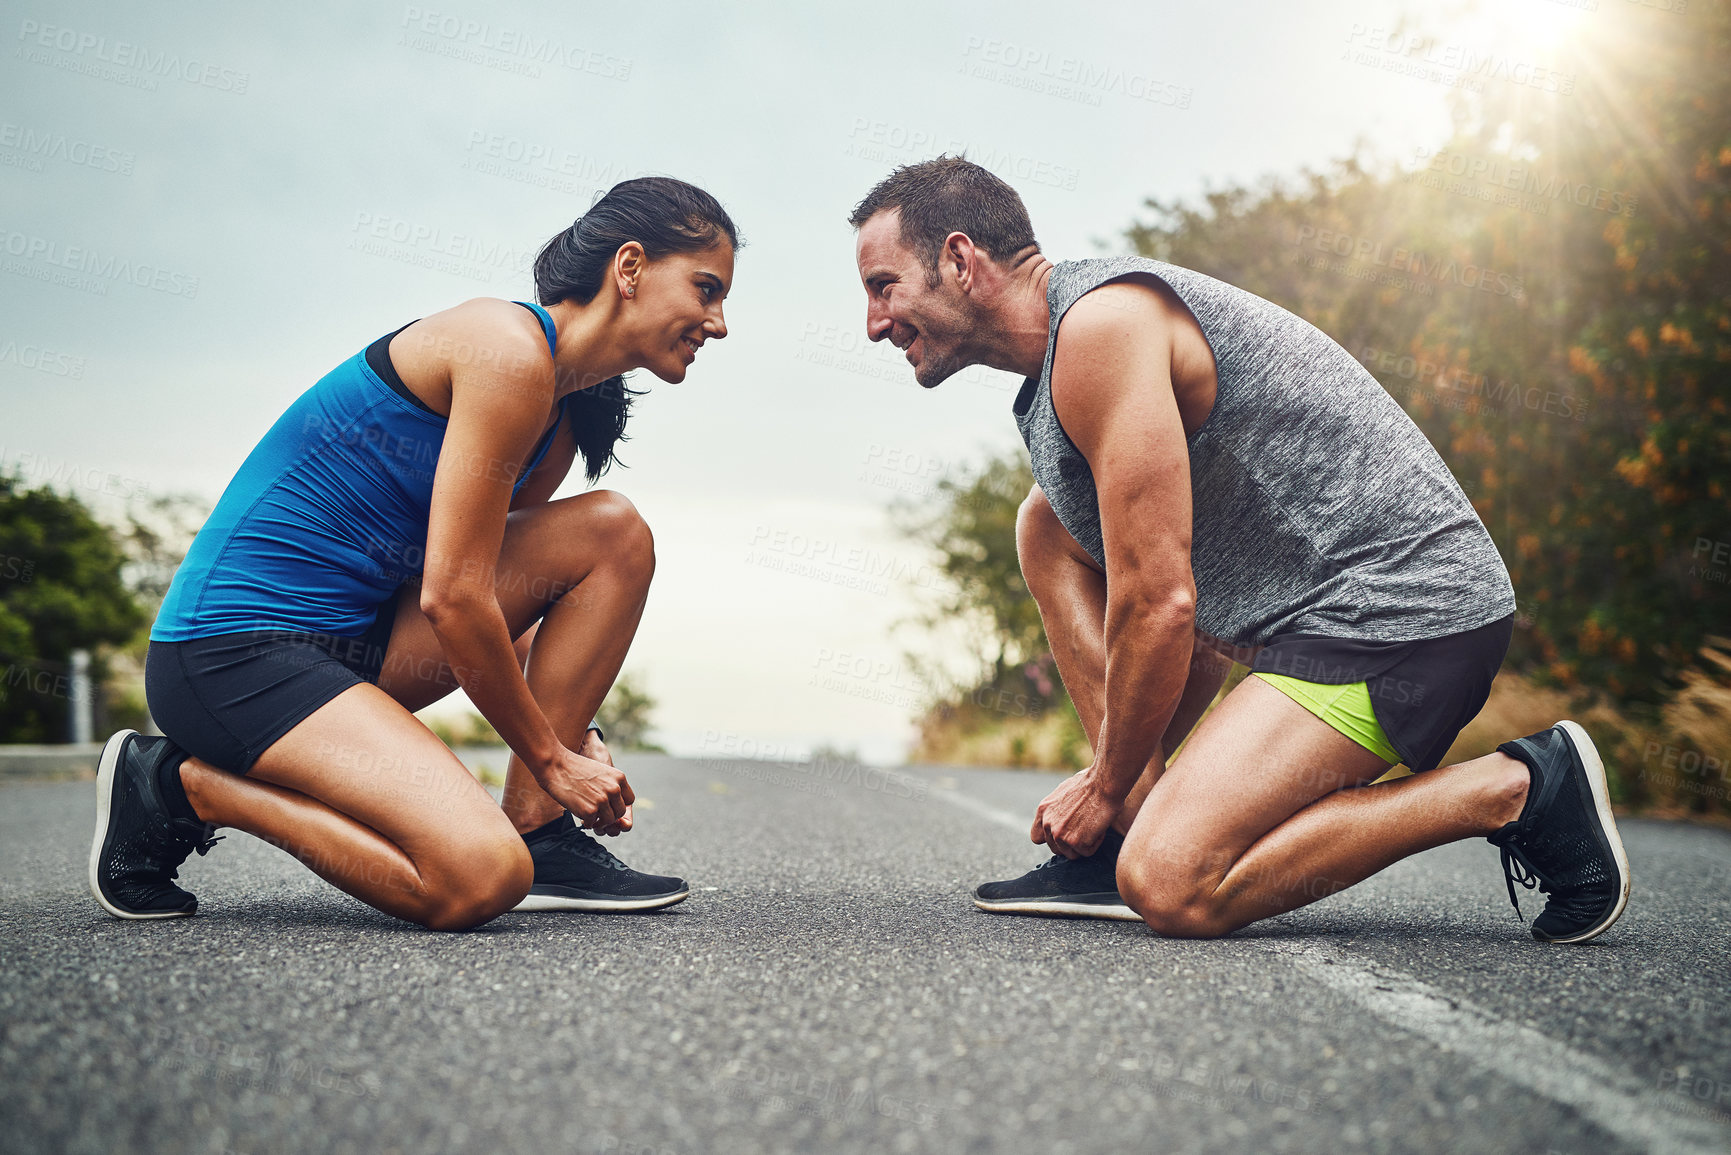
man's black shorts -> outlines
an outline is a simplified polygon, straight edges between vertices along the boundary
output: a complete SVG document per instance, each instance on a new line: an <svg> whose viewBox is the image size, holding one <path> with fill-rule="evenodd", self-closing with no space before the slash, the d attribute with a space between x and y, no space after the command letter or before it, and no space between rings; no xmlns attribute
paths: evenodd
<svg viewBox="0 0 1731 1155"><path fill-rule="evenodd" d="M1404 643L1342 639L1316 634L1290 634L1273 639L1255 655L1250 669L1255 673L1275 673L1318 684L1339 685L1365 681L1377 722L1406 766L1416 772L1436 768L1461 729L1481 711L1512 638L1514 614L1468 631Z"/></svg>

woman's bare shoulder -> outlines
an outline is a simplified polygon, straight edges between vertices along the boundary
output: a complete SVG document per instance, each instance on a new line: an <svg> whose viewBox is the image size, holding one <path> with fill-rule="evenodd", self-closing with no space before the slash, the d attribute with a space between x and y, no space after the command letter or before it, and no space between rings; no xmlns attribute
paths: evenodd
<svg viewBox="0 0 1731 1155"><path fill-rule="evenodd" d="M550 403L553 389L552 359L538 316L512 301L495 298L474 298L422 318L394 337L388 350L395 368L409 389L437 413L448 416L455 393L467 382L512 383L518 390Z"/></svg>
<svg viewBox="0 0 1731 1155"><path fill-rule="evenodd" d="M429 332L449 342L446 355L480 367L508 368L517 360L527 360L525 367L550 365L551 359L543 328L537 315L512 300L478 296L423 318L420 323Z"/></svg>

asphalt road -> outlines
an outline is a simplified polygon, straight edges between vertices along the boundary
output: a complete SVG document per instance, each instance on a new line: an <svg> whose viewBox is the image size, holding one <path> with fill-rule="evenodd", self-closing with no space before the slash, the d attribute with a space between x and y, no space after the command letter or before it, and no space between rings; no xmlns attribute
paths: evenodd
<svg viewBox="0 0 1731 1155"><path fill-rule="evenodd" d="M975 882L1018 874L1044 857L1026 841L1026 815L1056 779L1042 774L924 768L824 775L795 766L640 757L622 759L643 804L637 831L611 844L630 864L689 878L691 899L651 915L511 914L468 934L434 934L386 917L327 887L284 854L236 832L181 873L202 904L196 919L131 924L104 915L84 889L94 784L37 782L0 785L0 1150L159 1152L1156 1152L1321 1151L1726 1152L1731 1142L1731 836L1712 830L1627 820L1634 897L1621 923L1591 946L1568 948L1534 943L1509 910L1495 850L1481 840L1427 853L1312 907L1215 942L1160 940L1142 925L986 916L966 898Z"/></svg>

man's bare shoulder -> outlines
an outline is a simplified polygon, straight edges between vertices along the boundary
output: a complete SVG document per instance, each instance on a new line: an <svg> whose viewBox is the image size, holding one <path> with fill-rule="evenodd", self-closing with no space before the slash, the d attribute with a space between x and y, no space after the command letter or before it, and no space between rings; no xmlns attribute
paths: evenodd
<svg viewBox="0 0 1731 1155"><path fill-rule="evenodd" d="M1069 308L1061 322L1053 354L1056 382L1059 369L1067 376L1077 370L1142 367L1170 361L1176 330L1176 320L1170 303L1152 279L1137 275L1134 280L1116 280L1086 293Z"/></svg>
<svg viewBox="0 0 1731 1155"><path fill-rule="evenodd" d="M1056 354L1110 346L1122 352L1133 350L1152 350L1170 347L1175 319L1175 304L1168 291L1152 275L1132 274L1128 278L1115 280L1086 293L1071 306L1062 319Z"/></svg>

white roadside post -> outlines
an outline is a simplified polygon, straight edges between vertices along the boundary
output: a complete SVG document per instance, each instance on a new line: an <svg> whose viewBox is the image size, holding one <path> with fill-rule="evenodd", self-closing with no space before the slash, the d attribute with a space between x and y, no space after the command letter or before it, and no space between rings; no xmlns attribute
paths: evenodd
<svg viewBox="0 0 1731 1155"><path fill-rule="evenodd" d="M86 745L94 741L92 712L93 698L89 669L90 665L90 651L81 648L71 651L71 675L69 699L70 725L70 742Z"/></svg>

